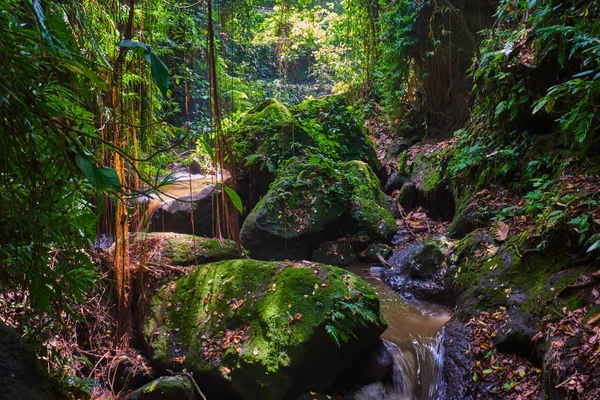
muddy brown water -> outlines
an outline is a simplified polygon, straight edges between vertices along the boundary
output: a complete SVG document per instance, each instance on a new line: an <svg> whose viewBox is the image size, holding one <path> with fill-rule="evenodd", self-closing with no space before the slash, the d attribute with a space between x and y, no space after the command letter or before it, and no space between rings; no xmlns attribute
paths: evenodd
<svg viewBox="0 0 600 400"><path fill-rule="evenodd" d="M380 400L438 400L443 399L443 381L442 377L443 351L443 328L452 315L447 308L434 304L416 301L406 301L381 281L379 272L372 272L369 264L354 264L347 269L364 279L376 292L380 300L383 315L388 324L388 328L382 336L388 350L392 355L394 359L392 382L386 385L386 397Z"/></svg>

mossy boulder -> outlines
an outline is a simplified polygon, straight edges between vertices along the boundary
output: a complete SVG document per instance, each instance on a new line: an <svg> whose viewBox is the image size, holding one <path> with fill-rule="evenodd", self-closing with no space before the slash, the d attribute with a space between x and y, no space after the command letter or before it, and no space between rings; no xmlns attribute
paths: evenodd
<svg viewBox="0 0 600 400"><path fill-rule="evenodd" d="M315 154L328 157L335 161L361 160L367 163L378 173L381 169L373 142L356 118L345 97L338 95L306 100L300 104L289 109L275 99L268 99L245 114L231 129L234 140L234 154L247 168L256 163L262 168L266 167L270 172L276 172L282 162L294 156L305 156Z"/></svg>
<svg viewBox="0 0 600 400"><path fill-rule="evenodd" d="M361 279L343 269L314 263L268 262L245 259L225 261L194 267L188 275L170 283L157 292L152 299L150 310L145 317L143 337L153 364L159 371L188 369L210 389L211 382L217 382L224 387L228 384L232 399L277 399L296 398L300 393L312 390L323 391L330 387L352 358L373 344L386 327L379 310L379 302L374 291Z"/></svg>
<svg viewBox="0 0 600 400"><path fill-rule="evenodd" d="M283 161L290 158L295 154L306 148L317 146L310 135L299 125L290 111L276 99L268 99L245 114L231 129L234 140L233 150L236 157L246 169L250 169L257 164L260 169L266 168L271 173L275 172Z"/></svg>
<svg viewBox="0 0 600 400"><path fill-rule="evenodd" d="M286 162L268 192L248 216L244 223L240 234L242 243L254 258L263 259L307 259L326 236L337 235L340 231L344 234L363 232L374 241L385 241L390 239L396 231L395 219L386 208L386 197L381 190L379 181L369 166L360 161L340 162L333 162L327 159L313 157L309 159L294 158Z"/></svg>
<svg viewBox="0 0 600 400"><path fill-rule="evenodd" d="M344 95L332 95L314 99L308 99L290 109L298 123L311 137L317 145L321 154L328 156L335 160L347 161L358 160L365 162L379 175L381 171L381 165L378 160L375 146L372 139L368 135L365 129L358 120L353 109L349 104Z"/></svg>
<svg viewBox="0 0 600 400"><path fill-rule="evenodd" d="M173 265L185 266L202 264L216 261L240 258L240 254L234 241L200 237L192 235L167 232L154 232L156 233L138 234L134 237L134 241L146 246L153 253L149 261L155 261L162 262Z"/></svg>

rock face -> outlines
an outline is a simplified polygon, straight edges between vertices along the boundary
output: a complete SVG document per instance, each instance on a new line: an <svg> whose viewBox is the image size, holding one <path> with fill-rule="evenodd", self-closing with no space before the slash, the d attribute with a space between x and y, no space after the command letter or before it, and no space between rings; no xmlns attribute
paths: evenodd
<svg viewBox="0 0 600 400"><path fill-rule="evenodd" d="M37 360L33 354L28 352L24 347L21 339L15 331L0 321L0 398L7 399L51 400L60 398L53 388L49 380L46 372Z"/></svg>
<svg viewBox="0 0 600 400"><path fill-rule="evenodd" d="M342 235L362 232L373 241L388 241L396 231L396 221L386 208L386 197L381 190L378 178L365 163L358 161L332 163L326 160L305 160L293 158L283 166L276 180L268 192L248 216L243 225L240 235L243 246L249 251L252 257L260 259L307 259L322 240L326 237L337 236L341 230Z"/></svg>
<svg viewBox="0 0 600 400"><path fill-rule="evenodd" d="M153 364L159 371L188 369L210 391L211 382L222 382L222 390L229 389L231 399L280 399L295 398L301 393L309 391L324 391L330 387L352 358L373 344L386 327L379 314L379 302L373 289L354 275L338 268L308 263L283 263L248 260L231 260L192 268L190 274L167 285L154 295L149 313L145 316L143 336Z"/></svg>
<svg viewBox="0 0 600 400"><path fill-rule="evenodd" d="M450 400L462 400L472 398L466 395L468 384L472 377L469 373L471 363L471 359L469 355L469 347L470 343L467 338L471 329L454 318L445 326L444 347L444 367L443 372L446 392L443 398Z"/></svg>
<svg viewBox="0 0 600 400"><path fill-rule="evenodd" d="M135 239L135 242L148 247L148 249L156 250L148 261L152 261L181 266L197 265L216 261L241 258L234 241L226 240L220 241L216 239L208 238L204 238L192 235L167 232L154 232L156 233L138 234Z"/></svg>
<svg viewBox="0 0 600 400"><path fill-rule="evenodd" d="M151 222L149 228L150 232L170 232L192 234L199 236L213 237L215 224L213 209L213 204L216 199L217 191L214 185L209 185L198 193L191 196L186 196L178 199L170 200L161 205L154 213L151 218ZM192 226L192 214L194 222Z"/></svg>
<svg viewBox="0 0 600 400"><path fill-rule="evenodd" d="M438 158L442 151L436 151L429 153L423 152L417 153L414 157L411 151L402 154L398 163L398 174L406 179L407 183L400 189L397 199L403 207L409 209L419 205L426 209L428 217L450 221L454 218L455 212L455 202L454 195L447 181L442 173Z"/></svg>

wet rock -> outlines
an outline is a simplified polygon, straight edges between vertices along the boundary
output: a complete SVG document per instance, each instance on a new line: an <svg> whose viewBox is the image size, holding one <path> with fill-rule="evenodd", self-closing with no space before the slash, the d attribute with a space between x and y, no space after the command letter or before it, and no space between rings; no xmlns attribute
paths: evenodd
<svg viewBox="0 0 600 400"><path fill-rule="evenodd" d="M408 266L416 255L423 247L424 243L422 242L413 242L399 249L395 250L387 261L391 266L395 267L395 271L399 272Z"/></svg>
<svg viewBox="0 0 600 400"><path fill-rule="evenodd" d="M416 205L417 195L417 189L415 184L411 182L406 182L401 188L398 194L396 195L395 200L401 205L404 210L409 210L413 209Z"/></svg>
<svg viewBox="0 0 600 400"><path fill-rule="evenodd" d="M215 225L213 210L213 205L216 201L217 191L214 185L209 185L198 193L165 202L155 211L151 218L151 222L149 228L150 232L171 232L193 234L199 236L214 237Z"/></svg>
<svg viewBox="0 0 600 400"><path fill-rule="evenodd" d="M384 344L382 340L379 340L368 352L366 358L360 362L360 367L358 373L358 379L362 382L375 382L384 378L389 372L393 365L393 358L388 349Z"/></svg>
<svg viewBox="0 0 600 400"><path fill-rule="evenodd" d="M454 304L456 295L453 288L448 283L448 268L445 261L446 257L445 245L440 240L430 239L425 242L412 243L399 250L395 251L387 261L393 267L383 274L384 281L393 289L403 297L409 300L413 299L442 304Z"/></svg>
<svg viewBox="0 0 600 400"><path fill-rule="evenodd" d="M468 400L472 397L467 395L468 389L468 385L473 381L470 372L471 359L468 352L470 344L467 338L471 328L465 326L462 322L453 317L445 327L444 340L444 364L443 373L446 392L443 398L449 400Z"/></svg>
<svg viewBox="0 0 600 400"><path fill-rule="evenodd" d="M199 400L200 398L196 391L190 378L183 375L176 375L174 376L162 377L155 380L135 391L125 396L122 400Z"/></svg>
<svg viewBox="0 0 600 400"><path fill-rule="evenodd" d="M379 302L373 289L355 275L339 268L310 263L268 262L245 259L225 261L192 268L189 274L164 286L154 294L149 311L144 318L143 340L149 352L152 365L159 371L187 369L203 382L202 388L218 393L213 386L216 381L223 382L220 389L241 394L237 397L220 396L214 398L273 399L294 398L307 391L326 391L353 359L375 343L385 328L385 324L380 318ZM350 301L359 313L339 306L341 301ZM329 317L334 311L344 316L334 321Z"/></svg>
<svg viewBox="0 0 600 400"><path fill-rule="evenodd" d="M351 398L353 400L380 400L386 398L386 388L382 382L376 382L365 386L353 394Z"/></svg>
<svg viewBox="0 0 600 400"><path fill-rule="evenodd" d="M0 398L7 399L50 400L62 398L55 391L51 384L46 371L38 361L33 353L29 352L24 345L20 336L11 328L0 321Z"/></svg>
<svg viewBox="0 0 600 400"><path fill-rule="evenodd" d="M342 241L335 241L331 242L326 242L320 245L312 254L311 259L312 261L328 265L343 266L349 265L353 263L357 260L352 247L348 244Z"/></svg>
<svg viewBox="0 0 600 400"><path fill-rule="evenodd" d="M419 280L431 280L436 276L442 267L445 259L444 253L440 248L440 243L433 240L428 240L415 256L414 260L408 267L407 272L411 278Z"/></svg>

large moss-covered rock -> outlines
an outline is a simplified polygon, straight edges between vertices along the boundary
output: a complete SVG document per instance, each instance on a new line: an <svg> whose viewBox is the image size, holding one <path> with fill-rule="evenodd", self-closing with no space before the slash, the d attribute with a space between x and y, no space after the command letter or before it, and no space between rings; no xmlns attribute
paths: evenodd
<svg viewBox="0 0 600 400"><path fill-rule="evenodd" d="M369 164L377 173L382 169L377 159L374 143L352 113L352 109L343 96L328 96L317 99L309 99L298 105L288 109L275 99L268 99L250 111L231 128L234 138L234 153L248 167L256 163L262 168L266 167L270 172L275 172L284 161L294 156L303 156L318 154L339 161L361 160Z"/></svg>
<svg viewBox="0 0 600 400"><path fill-rule="evenodd" d="M242 243L252 257L260 259L307 259L325 236L337 234L340 230L343 234L363 232L373 240L382 241L390 240L396 230L395 220L386 208L386 197L381 190L379 180L365 163L358 161L336 163L326 159L314 157L309 160L294 158L286 163L268 192L248 216L244 223L240 234Z"/></svg>
<svg viewBox="0 0 600 400"><path fill-rule="evenodd" d="M321 153L335 160L349 161L354 160L360 160L368 164L378 175L381 171L381 166L378 160L374 143L353 113L353 109L342 94L322 97L318 99L309 99L290 109L299 124L312 138L316 143Z"/></svg>
<svg viewBox="0 0 600 400"><path fill-rule="evenodd" d="M154 232L156 233L136 234L134 241L142 245L146 245L148 249L152 251L149 261L153 261L164 262L173 265L188 266L223 260L240 258L240 254L234 241L230 240L221 240L209 238L205 238L192 235L167 232Z"/></svg>
<svg viewBox="0 0 600 400"><path fill-rule="evenodd" d="M310 263L266 262L251 260L231 260L192 268L190 274L167 285L154 295L149 312L145 318L143 336L154 366L160 370L188 370L210 390L210 382L230 380L230 392L237 395L227 398L260 399L275 399L294 398L303 392L311 390L323 391L330 387L351 359L374 343L386 327L379 314L379 302L373 289L356 276L339 268Z"/></svg>
<svg viewBox="0 0 600 400"><path fill-rule="evenodd" d="M283 161L290 158L303 149L317 145L305 130L301 128L290 111L276 99L268 99L248 112L232 129L234 140L234 153L238 159L247 168L257 165L260 169L265 168L271 172L275 172Z"/></svg>

